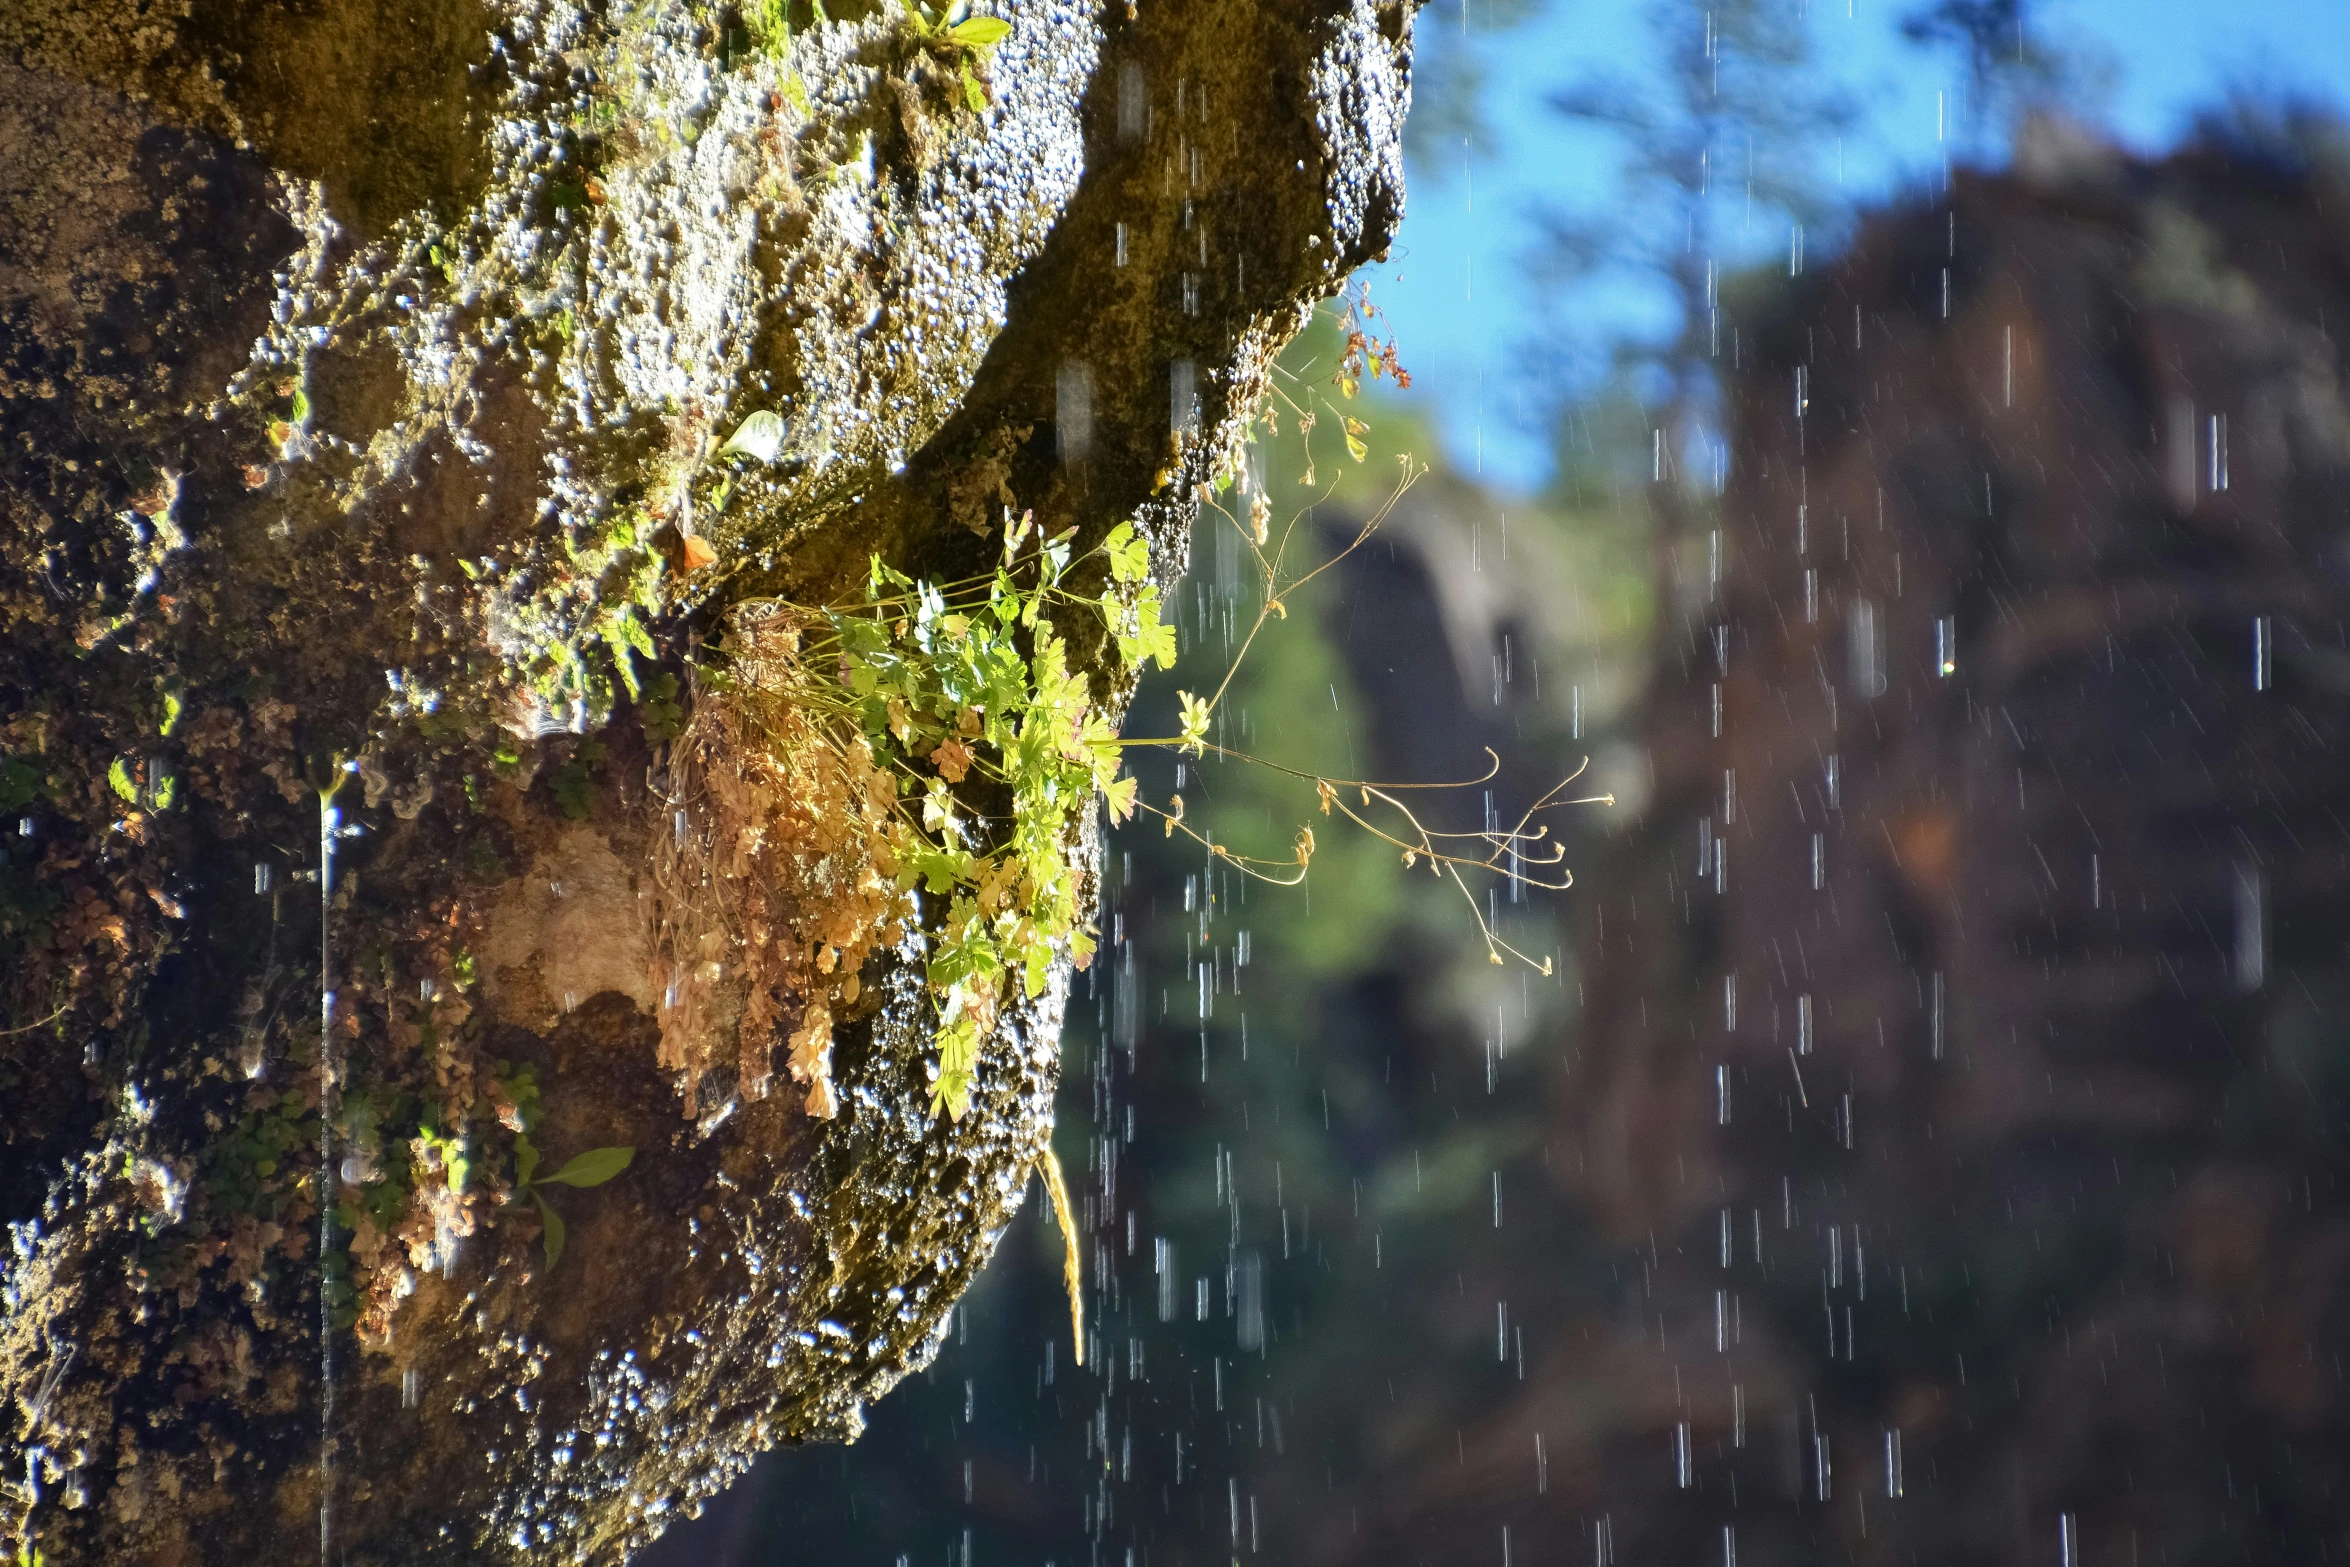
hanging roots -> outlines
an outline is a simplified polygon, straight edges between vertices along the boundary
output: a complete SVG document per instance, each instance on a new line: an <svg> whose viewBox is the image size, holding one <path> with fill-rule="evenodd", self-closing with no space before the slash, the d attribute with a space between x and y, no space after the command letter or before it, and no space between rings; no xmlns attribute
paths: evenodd
<svg viewBox="0 0 2350 1567"><path fill-rule="evenodd" d="M656 981L662 989L660 1065L685 1074L688 1117L697 1114L699 1079L731 1054L744 1100L763 1098L771 1085L771 1050L779 1032L788 1028L790 1077L804 1086L807 1113L829 1119L839 1108L830 1073L835 1011L859 999L861 966L874 951L900 941L913 909L896 887L892 834L896 785L865 738L821 703L800 654L805 621L787 605L751 601L731 611L723 647L731 659L724 672L696 672L690 715L670 748L670 822L656 836Z"/></svg>

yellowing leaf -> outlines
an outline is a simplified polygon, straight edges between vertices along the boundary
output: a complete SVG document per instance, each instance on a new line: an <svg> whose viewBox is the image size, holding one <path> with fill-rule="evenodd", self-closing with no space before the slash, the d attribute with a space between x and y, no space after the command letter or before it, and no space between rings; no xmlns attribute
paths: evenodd
<svg viewBox="0 0 2350 1567"><path fill-rule="evenodd" d="M960 739L949 739L931 751L928 757L941 776L949 783L959 783L964 779L975 758L972 749Z"/></svg>
<svg viewBox="0 0 2350 1567"><path fill-rule="evenodd" d="M1084 1342L1081 1243L1062 1169L1048 1141L1040 1153L1038 1167L1045 1181L1064 1244L1064 1281L1070 1307L1075 1362L1082 1367Z"/></svg>
<svg viewBox="0 0 2350 1567"><path fill-rule="evenodd" d="M1111 819L1115 823L1123 823L1135 813L1138 791L1138 780L1130 776L1115 781L1103 790Z"/></svg>
<svg viewBox="0 0 2350 1567"><path fill-rule="evenodd" d="M943 831L952 825L954 818L953 802L940 781L934 778L922 801L922 816L924 827L933 832Z"/></svg>
<svg viewBox="0 0 2350 1567"><path fill-rule="evenodd" d="M1187 691L1178 691L1181 707L1180 728L1182 743L1179 749L1187 750L1196 755L1204 753L1211 714L1208 704Z"/></svg>

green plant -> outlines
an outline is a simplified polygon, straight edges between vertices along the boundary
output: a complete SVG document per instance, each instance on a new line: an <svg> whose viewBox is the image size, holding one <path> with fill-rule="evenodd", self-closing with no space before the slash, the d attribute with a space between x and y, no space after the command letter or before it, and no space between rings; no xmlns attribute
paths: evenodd
<svg viewBox="0 0 2350 1567"><path fill-rule="evenodd" d="M1067 859L1076 819L1099 796L1114 822L1145 810L1246 875L1289 885L1304 878L1315 846L1311 827L1301 827L1286 861L1241 855L1185 826L1180 793L1162 807L1141 800L1136 778L1121 775L1127 747L1158 746L1258 761L1213 741L1210 730L1232 673L1206 698L1183 691L1178 735L1123 739L1070 664L1056 615L1096 614L1130 671L1173 664L1176 640L1148 574L1147 541L1122 522L1084 559L1102 562L1101 591L1074 588L1071 531L1046 539L1026 516L1006 529L1000 562L991 575L943 585L911 578L874 557L863 604L812 611L764 605L769 632L735 638L726 667L704 671L703 725L705 777L722 780L705 797L724 816L712 836L728 845L747 838L777 851L771 866L735 866L737 880L806 878L798 904L840 906L847 888L862 888L863 908L788 945L810 959L772 976L787 998L766 998L767 977L754 975L747 1030L798 1000L801 1020L791 1036L791 1073L808 1084L811 1112L830 1114L831 1001L854 998L861 961L913 920L917 894L945 902L927 925L926 982L938 1012L930 1107L957 1119L967 1111L979 1052L1015 982L1029 999L1042 994L1056 953L1084 968L1096 935L1081 918L1077 869ZM1537 883L1559 855L1530 817L1562 802L1554 789L1513 828L1453 834L1428 827L1393 787L1257 763L1307 783L1322 814L1341 814L1467 891L1463 869L1507 872ZM1277 540L1232 518L1251 538L1268 591L1258 618L1232 662L1235 670L1268 619L1285 615L1281 599L1336 563L1293 574L1282 563L1298 519ZM707 928L677 921L673 975L696 969ZM792 896L741 921L752 929L792 917ZM1492 958L1517 955L1478 916ZM693 867L670 884L713 885L708 867ZM843 817L863 823L858 832L820 827ZM1389 506L1417 476L1407 462ZM1359 547L1385 516L1384 508L1348 548ZM789 814L815 799L814 822Z"/></svg>
<svg viewBox="0 0 2350 1567"><path fill-rule="evenodd" d="M742 20L755 51L780 62L788 60L791 37L790 0L749 0L742 10ZM797 69L785 72L782 84L785 95L803 116L812 112L804 84ZM815 22L821 23L830 21L821 0L811 0L811 14Z"/></svg>
<svg viewBox="0 0 2350 1567"><path fill-rule="evenodd" d="M427 1162L445 1172L446 1185L452 1193L462 1194L469 1180L471 1169L470 1141L462 1126L444 1132L433 1118L427 1118L418 1128L416 1139L423 1145Z"/></svg>
<svg viewBox="0 0 2350 1567"><path fill-rule="evenodd" d="M588 1189L607 1183L627 1168L633 1159L633 1146L612 1146L593 1149L574 1156L553 1174L540 1178L535 1175L541 1156L524 1132L515 1138L516 1191L528 1193L536 1204L542 1221L546 1265L550 1272L560 1259L566 1243L566 1230L559 1214L548 1202L540 1189L554 1184Z"/></svg>
<svg viewBox="0 0 2350 1567"><path fill-rule="evenodd" d="M13 812L31 803L42 795L45 785L40 770L19 758L0 752L0 813Z"/></svg>
<svg viewBox="0 0 2350 1567"><path fill-rule="evenodd" d="M957 69L964 88L966 103L973 113L983 112L987 103L987 93L972 68L975 63L985 65L994 47L1011 33L1011 23L996 17L968 15L968 0L954 0L933 12L917 0L904 0L909 28L928 50L943 58Z"/></svg>
<svg viewBox="0 0 2350 1567"><path fill-rule="evenodd" d="M282 1208L295 1180L289 1153L308 1149L314 1140L309 1106L301 1093L289 1091L264 1098L257 1094L238 1123L205 1149L202 1189L209 1204L219 1212L275 1219Z"/></svg>
<svg viewBox="0 0 2350 1567"><path fill-rule="evenodd" d="M921 926L927 989L938 1015L929 1075L932 1114L967 1113L978 1057L1013 986L1039 997L1058 954L1085 968L1097 933L1082 919L1075 825L1098 797L1114 823L1145 811L1245 875L1289 885L1303 879L1315 848L1311 825L1301 825L1285 859L1242 855L1185 825L1182 795L1151 805L1122 765L1129 747L1162 747L1250 762L1311 788L1313 808L1345 817L1460 888L1497 963L1518 954L1495 934L1461 876L1473 868L1543 887L1562 854L1533 816L1568 801L1554 788L1512 826L1457 833L1429 827L1397 787L1280 767L1218 741L1216 710L1268 619L1287 617L1282 595L1305 587L1370 538L1421 472L1408 456L1392 489L1338 556L1301 571L1286 564L1307 507L1274 536L1261 487L1238 516L1207 496L1208 509L1240 531L1264 585L1260 610L1219 685L1206 697L1183 691L1175 736L1123 738L1069 658L1067 637L1097 617L1127 680L1174 663L1178 642L1149 571L1149 541L1123 521L1081 558L1073 554L1074 527L1048 537L1029 514L1007 524L993 570L953 582L918 580L872 556L861 602L813 608L767 599L734 604L669 758L679 830L657 839L663 1066L696 1077L730 1014L744 1093L764 1094L774 1025L788 1025L789 1069L816 1117L835 1113L829 1070L835 1007L857 1001L865 960ZM1334 383L1350 395L1365 370L1404 379L1392 346L1370 338L1368 300L1341 317L1347 340ZM1318 409L1281 395L1309 449ZM1350 456L1364 460L1361 424L1339 415ZM920 14L930 33L965 24ZM734 1005L712 987L734 985Z"/></svg>
<svg viewBox="0 0 2350 1567"><path fill-rule="evenodd" d="M644 684L640 706L640 718L648 738L658 743L674 739L682 727L683 709L680 700L680 683L676 674L664 671Z"/></svg>
<svg viewBox="0 0 2350 1567"><path fill-rule="evenodd" d="M592 738L582 738L571 756L551 777L550 783L559 807L565 817L571 820L583 820L589 815L592 801L594 770L606 753L605 745Z"/></svg>

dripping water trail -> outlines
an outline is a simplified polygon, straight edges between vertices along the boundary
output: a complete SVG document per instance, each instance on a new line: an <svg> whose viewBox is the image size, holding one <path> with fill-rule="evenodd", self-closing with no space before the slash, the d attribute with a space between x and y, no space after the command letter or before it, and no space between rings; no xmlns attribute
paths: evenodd
<svg viewBox="0 0 2350 1567"><path fill-rule="evenodd" d="M339 1067L334 1050L333 1020L335 997L331 959L331 909L335 842L339 834L339 812L332 802L344 774L339 764L329 784L320 791L318 886L320 894L320 1089L321 1109L318 1205L320 1391L319 1402L319 1534L321 1567L331 1567L333 1542L334 1390L333 1305L327 1263L333 1240L333 1130L339 1086Z"/></svg>

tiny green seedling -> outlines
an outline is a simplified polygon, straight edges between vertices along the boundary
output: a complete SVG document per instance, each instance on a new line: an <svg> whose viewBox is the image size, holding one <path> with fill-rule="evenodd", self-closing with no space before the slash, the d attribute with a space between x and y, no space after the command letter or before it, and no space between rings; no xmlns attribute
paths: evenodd
<svg viewBox="0 0 2350 1567"><path fill-rule="evenodd" d="M991 52L1012 30L1009 22L997 17L968 15L968 0L958 0L939 7L935 15L917 0L905 0L913 29L927 47L950 58L957 68L964 86L967 105L975 114L985 111L987 96L972 68L974 61L985 63Z"/></svg>
<svg viewBox="0 0 2350 1567"><path fill-rule="evenodd" d="M558 1213L546 1200L539 1188L550 1185L590 1188L604 1184L626 1169L633 1160L634 1146L615 1146L592 1149L575 1156L550 1176L534 1176L541 1156L526 1134L518 1134L515 1140L516 1190L528 1192L538 1207L543 1227L546 1265L550 1272L559 1260L566 1242L566 1229Z"/></svg>

